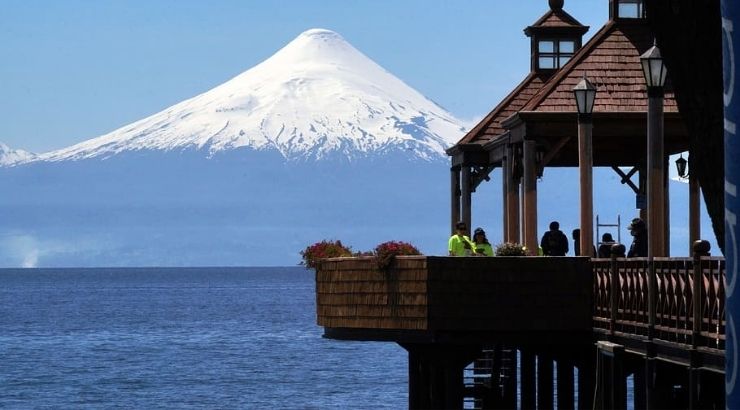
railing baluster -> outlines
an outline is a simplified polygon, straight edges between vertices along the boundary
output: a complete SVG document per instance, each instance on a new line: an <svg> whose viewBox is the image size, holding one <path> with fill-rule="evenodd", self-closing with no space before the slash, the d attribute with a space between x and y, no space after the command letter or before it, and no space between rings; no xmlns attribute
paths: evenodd
<svg viewBox="0 0 740 410"><path fill-rule="evenodd" d="M610 276L610 282L611 287L610 292L610 308L611 312L610 323L610 334L614 335L616 328L616 324L618 309L619 283L619 273L616 261L616 256L612 254L611 261L611 268L609 272Z"/></svg>

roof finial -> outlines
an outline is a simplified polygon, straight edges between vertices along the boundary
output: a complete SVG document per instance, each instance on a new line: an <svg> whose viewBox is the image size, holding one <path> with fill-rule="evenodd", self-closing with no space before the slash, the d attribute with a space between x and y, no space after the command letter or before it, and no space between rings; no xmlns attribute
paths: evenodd
<svg viewBox="0 0 740 410"><path fill-rule="evenodd" d="M564 0L549 0L549 5L551 9L553 11L562 9L564 5Z"/></svg>

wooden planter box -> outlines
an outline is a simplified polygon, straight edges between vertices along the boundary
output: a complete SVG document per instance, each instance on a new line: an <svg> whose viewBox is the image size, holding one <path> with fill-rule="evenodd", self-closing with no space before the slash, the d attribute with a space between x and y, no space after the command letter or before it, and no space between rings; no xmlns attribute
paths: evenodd
<svg viewBox="0 0 740 410"><path fill-rule="evenodd" d="M371 257L334 258L323 261L316 273L317 306L318 324L328 329L369 329L395 331L532 333L591 332L592 280L590 260L586 258L558 257L441 257L407 256L397 258L391 269L381 272Z"/></svg>

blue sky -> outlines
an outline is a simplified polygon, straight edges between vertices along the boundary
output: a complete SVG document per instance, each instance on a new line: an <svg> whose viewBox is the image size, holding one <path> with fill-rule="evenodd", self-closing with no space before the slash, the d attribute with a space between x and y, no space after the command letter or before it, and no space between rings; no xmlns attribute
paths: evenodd
<svg viewBox="0 0 740 410"><path fill-rule="evenodd" d="M203 92L258 64L307 29L319 27L336 31L367 56L463 120L482 117L523 78L529 69L529 42L522 30L548 11L547 0L409 1L225 1L172 1L3 0L0 16L0 142L37 153L60 148L103 134ZM608 20L607 0L565 0L565 10L590 28L587 39Z"/></svg>

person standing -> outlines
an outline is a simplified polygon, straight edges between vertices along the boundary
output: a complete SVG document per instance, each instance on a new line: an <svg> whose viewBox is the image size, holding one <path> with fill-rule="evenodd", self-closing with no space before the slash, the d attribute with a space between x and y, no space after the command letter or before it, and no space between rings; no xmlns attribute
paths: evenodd
<svg viewBox="0 0 740 410"><path fill-rule="evenodd" d="M639 218L634 218L631 222L628 228L633 238L632 243L628 252L627 257L647 257L648 249L648 242L646 226L645 222Z"/></svg>
<svg viewBox="0 0 740 410"><path fill-rule="evenodd" d="M485 231L481 228L476 228L474 232L473 239L474 244L475 248L475 254L479 256L494 256L493 248L487 239Z"/></svg>
<svg viewBox="0 0 740 410"><path fill-rule="evenodd" d="M451 236L448 241L448 250L450 256L468 256L472 255L475 248L475 246L467 235L468 229L466 223L460 220L456 225L456 233Z"/></svg>
<svg viewBox="0 0 740 410"><path fill-rule="evenodd" d="M602 238L601 244L598 248L598 258L607 258L611 257L611 247L616 243L610 233L603 233Z"/></svg>
<svg viewBox="0 0 740 410"><path fill-rule="evenodd" d="M564 233L559 230L559 222L554 221L549 224L550 230L543 235L540 245L543 251L543 255L548 256L565 256L569 249L568 240Z"/></svg>
<svg viewBox="0 0 740 410"><path fill-rule="evenodd" d="M580 230L581 229L577 228L572 231L572 238L574 242L574 255L576 256L580 256Z"/></svg>

